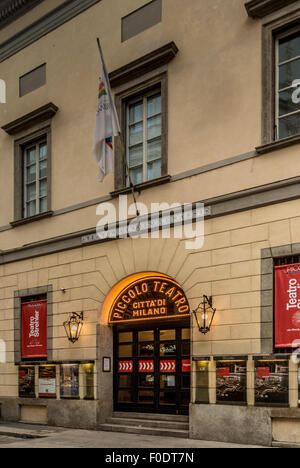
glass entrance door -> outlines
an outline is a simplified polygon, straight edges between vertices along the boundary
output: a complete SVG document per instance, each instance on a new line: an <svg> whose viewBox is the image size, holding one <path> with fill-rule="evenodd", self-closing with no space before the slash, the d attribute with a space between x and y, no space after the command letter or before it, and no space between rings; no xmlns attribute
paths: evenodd
<svg viewBox="0 0 300 468"><path fill-rule="evenodd" d="M190 400L190 330L186 328L157 329L123 332L115 332L115 367L114 394L115 410L124 411L187 414Z"/></svg>

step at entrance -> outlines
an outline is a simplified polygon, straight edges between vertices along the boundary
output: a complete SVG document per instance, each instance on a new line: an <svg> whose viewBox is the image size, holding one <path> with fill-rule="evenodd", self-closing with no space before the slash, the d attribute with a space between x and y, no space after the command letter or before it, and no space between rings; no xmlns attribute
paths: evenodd
<svg viewBox="0 0 300 468"><path fill-rule="evenodd" d="M98 428L101 430L111 432L119 432L137 434L171 437L182 438L189 438L189 420L188 416L166 415L161 415L142 413L127 413L115 412L112 417L106 420L107 421Z"/></svg>

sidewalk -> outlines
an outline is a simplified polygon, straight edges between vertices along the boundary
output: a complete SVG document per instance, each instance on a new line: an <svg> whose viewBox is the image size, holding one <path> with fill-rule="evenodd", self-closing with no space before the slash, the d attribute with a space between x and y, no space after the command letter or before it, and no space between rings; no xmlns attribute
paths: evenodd
<svg viewBox="0 0 300 468"><path fill-rule="evenodd" d="M103 432L71 429L42 426L29 425L18 423L0 423L0 448L112 448L117 449L143 448L158 449L165 448L169 449L176 448L174 449L226 448L257 448L252 446L219 443L211 441L202 441L187 439L179 439L167 437L161 437L130 434Z"/></svg>

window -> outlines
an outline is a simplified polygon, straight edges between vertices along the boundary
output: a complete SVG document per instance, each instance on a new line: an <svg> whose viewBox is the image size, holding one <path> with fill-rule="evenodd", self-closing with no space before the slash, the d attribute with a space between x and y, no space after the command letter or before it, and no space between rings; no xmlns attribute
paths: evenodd
<svg viewBox="0 0 300 468"><path fill-rule="evenodd" d="M23 217L26 218L47 212L48 208L48 191L47 168L47 141L43 139L35 144L25 146L23 150L23 177L24 175L23 196L24 203L23 210Z"/></svg>
<svg viewBox="0 0 300 468"><path fill-rule="evenodd" d="M132 183L136 185L145 182L161 177L162 173L162 102L160 90L156 90L128 103L126 111L127 113L126 127L127 157L129 170ZM131 184L127 175L127 187Z"/></svg>
<svg viewBox="0 0 300 468"><path fill-rule="evenodd" d="M51 136L52 119L56 114L59 108L52 103L49 103L9 123L2 127L5 132L14 139L14 219L10 224L14 227L46 217L52 216L51 205Z"/></svg>
<svg viewBox="0 0 300 468"><path fill-rule="evenodd" d="M299 97L299 90L292 87L294 80L300 80L300 28L299 15L294 2L285 9L284 15L280 10L272 15L272 18L263 19L262 36L262 93L263 97L262 106L262 145L256 148L258 154L283 148L300 142L300 103L297 103L293 96L294 91L297 91L295 96Z"/></svg>
<svg viewBox="0 0 300 468"><path fill-rule="evenodd" d="M178 52L178 48L173 41L164 46L110 73L110 82L115 95L116 107L119 115L126 155L125 161L121 143L117 137L115 141L115 190L111 195L116 196L129 191L129 181L127 165L133 182L139 191L160 184L169 182L171 178L168 174L168 150L167 145L168 137L168 63L174 59Z"/></svg>
<svg viewBox="0 0 300 468"><path fill-rule="evenodd" d="M277 92L276 101L276 122L275 126L277 134L275 138L280 139L296 135L300 133L300 103L294 102L293 95L295 88L293 85L293 80L300 80L300 31L287 37L277 37L276 58L276 88Z"/></svg>

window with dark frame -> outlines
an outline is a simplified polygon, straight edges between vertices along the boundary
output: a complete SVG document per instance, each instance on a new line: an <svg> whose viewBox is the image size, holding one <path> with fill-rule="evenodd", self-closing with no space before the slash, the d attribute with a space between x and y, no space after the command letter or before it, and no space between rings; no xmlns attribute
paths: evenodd
<svg viewBox="0 0 300 468"><path fill-rule="evenodd" d="M121 144L117 138L115 142L115 191L129 190L130 183L126 166L127 162L132 182L141 189L169 181L168 171L167 144L167 132L168 122L167 111L168 107L167 84L167 73L163 72L131 88L123 90L116 94L116 105L120 119L125 149L126 161L124 161Z"/></svg>
<svg viewBox="0 0 300 468"><path fill-rule="evenodd" d="M294 136L300 134L300 104L294 101L293 96L296 89L293 83L296 80L300 80L300 30L294 32L284 33L276 36L275 51L276 55L275 59L276 67L276 95L275 118L275 139L281 139Z"/></svg>
<svg viewBox="0 0 300 468"><path fill-rule="evenodd" d="M132 183L136 185L141 183L160 178L162 175L162 99L160 89L156 89L126 103L126 153L128 165ZM126 185L131 185L127 176Z"/></svg>
<svg viewBox="0 0 300 468"><path fill-rule="evenodd" d="M168 65L176 56L179 50L173 41L145 55L110 73L109 77L114 93L117 111L119 116L127 160L124 161L123 143L116 137L115 142L115 188L111 195L116 196L129 191L129 178L127 172L127 163L134 183L139 191L161 184L168 183L172 177L168 174Z"/></svg>
<svg viewBox="0 0 300 468"><path fill-rule="evenodd" d="M48 217L52 216L51 205L51 135L52 119L60 109L51 102L1 127L8 135L13 137L14 149L14 218L10 224L14 228L24 224Z"/></svg>
<svg viewBox="0 0 300 468"><path fill-rule="evenodd" d="M35 143L24 146L22 151L23 155L23 218L31 217L40 214L48 212L48 175L47 167L48 163L47 158L47 138L43 138Z"/></svg>
<svg viewBox="0 0 300 468"><path fill-rule="evenodd" d="M299 143L300 137L300 115L299 88L294 81L300 80L300 23L298 10L291 4L284 15L277 14L269 21L263 19L262 30L262 144L256 148L259 153L277 149Z"/></svg>

